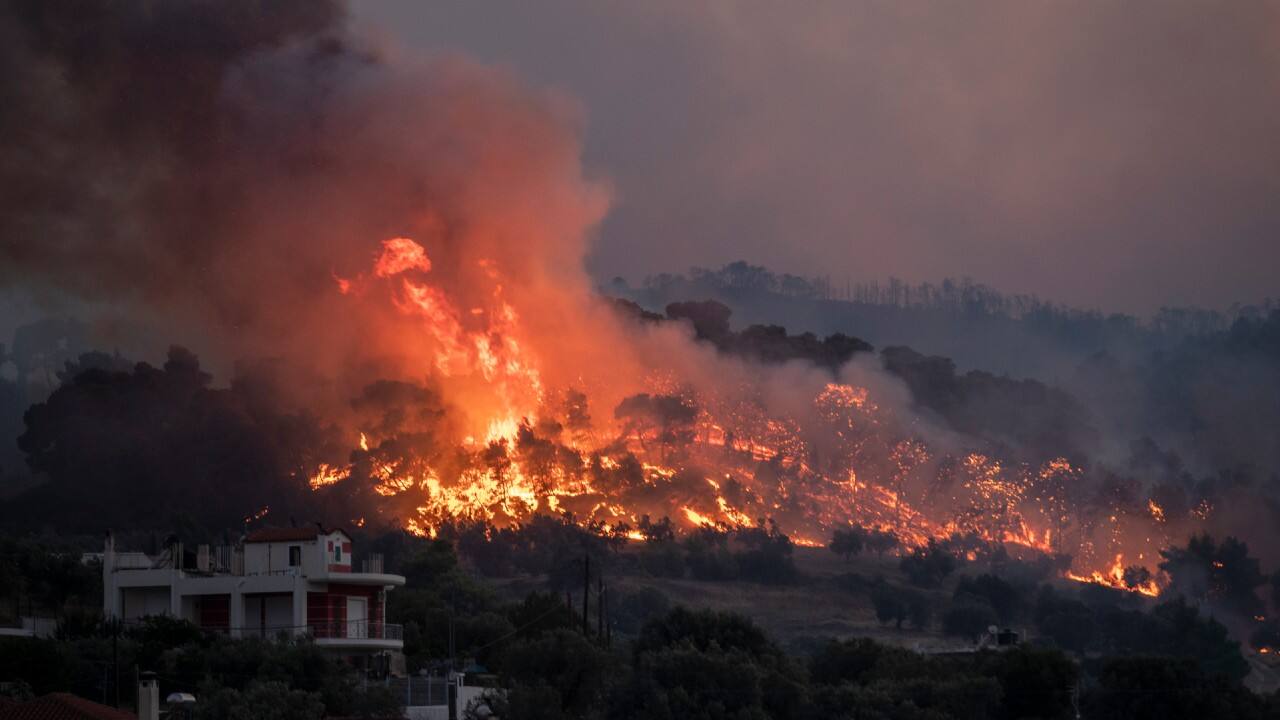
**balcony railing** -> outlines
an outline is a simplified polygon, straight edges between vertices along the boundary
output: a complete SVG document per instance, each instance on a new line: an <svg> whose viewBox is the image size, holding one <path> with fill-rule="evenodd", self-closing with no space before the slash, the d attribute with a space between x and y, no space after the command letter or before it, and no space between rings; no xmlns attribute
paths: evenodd
<svg viewBox="0 0 1280 720"><path fill-rule="evenodd" d="M358 639L403 640L403 627L399 624L365 621L334 621L319 623L313 623L309 626L312 636L317 639Z"/></svg>

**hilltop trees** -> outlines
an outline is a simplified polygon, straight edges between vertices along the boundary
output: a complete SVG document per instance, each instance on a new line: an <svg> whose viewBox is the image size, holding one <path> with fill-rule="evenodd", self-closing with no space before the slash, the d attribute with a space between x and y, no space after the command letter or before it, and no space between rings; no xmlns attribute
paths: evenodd
<svg viewBox="0 0 1280 720"><path fill-rule="evenodd" d="M992 626L997 625L998 617L990 605L971 596L955 599L942 617L942 627L947 634L962 636L976 642Z"/></svg>
<svg viewBox="0 0 1280 720"><path fill-rule="evenodd" d="M883 624L894 623L897 629L901 630L904 622L909 622L915 629L920 630L928 627L932 614L932 609L929 599L922 593L908 589L895 587L881 580L871 588L870 598L878 620Z"/></svg>
<svg viewBox="0 0 1280 720"><path fill-rule="evenodd" d="M1077 455L1093 445L1096 435L1085 407L1069 393L1035 380L1017 380L980 371L957 374L954 362L947 357L927 356L907 347L885 347L880 354L886 370L906 382L917 405L938 413L955 429L978 438L997 441L1013 437L1028 454L1049 457L1056 455Z"/></svg>
<svg viewBox="0 0 1280 720"><path fill-rule="evenodd" d="M890 531L874 529L865 533L864 545L867 550L875 552L878 557L882 557L884 553L900 546L901 542L897 535Z"/></svg>
<svg viewBox="0 0 1280 720"><path fill-rule="evenodd" d="M1057 651L1020 648L1007 652L974 654L966 658L921 656L901 648L882 645L865 638L830 642L814 655L810 663L811 690L809 696L811 717L908 718L920 720L938 718L1066 718L1071 716L1070 689L1077 683L1079 671L1074 663Z"/></svg>
<svg viewBox="0 0 1280 720"><path fill-rule="evenodd" d="M834 533L828 547L832 552L842 556L848 561L852 556L860 553L864 547L864 534L861 528L854 527L847 529L837 529Z"/></svg>
<svg viewBox="0 0 1280 720"><path fill-rule="evenodd" d="M955 557L931 538L926 546L916 548L902 558L899 564L901 569L911 583L920 587L936 587L956 569L957 561Z"/></svg>
<svg viewBox="0 0 1280 720"><path fill-rule="evenodd" d="M685 563L694 579L711 581L746 580L765 584L786 584L794 582L799 576L792 555L794 549L789 537L779 531L776 524L770 523L757 527L729 528L701 527L691 532L681 543L686 552Z"/></svg>
<svg viewBox="0 0 1280 720"><path fill-rule="evenodd" d="M74 546L51 546L31 541L0 537L0 618L16 619L17 612L62 618L69 612L96 608L101 591L101 573L97 567L80 563L80 554Z"/></svg>
<svg viewBox="0 0 1280 720"><path fill-rule="evenodd" d="M614 299L614 306L617 311L641 322L686 321L692 325L696 338L712 344L721 352L771 364L795 360L806 360L820 367L836 370L858 353L873 352L874 346L860 339L840 333L834 333L823 338L809 332L791 336L783 326L757 324L749 326L737 332L731 331L729 322L732 312L729 307L715 300L670 303L666 308L665 317L646 311L634 302Z"/></svg>
<svg viewBox="0 0 1280 720"><path fill-rule="evenodd" d="M508 686L508 694L498 702L497 711L500 717L526 718L545 717L585 717L604 702L603 696L617 663L607 651L575 630L560 628L515 641L501 655L498 662Z"/></svg>
<svg viewBox="0 0 1280 720"><path fill-rule="evenodd" d="M803 673L753 622L738 615L678 608L666 616L649 622L641 631L633 647L630 674L613 695L608 716L622 718L677 718L684 717L801 718L805 693Z"/></svg>
<svg viewBox="0 0 1280 720"><path fill-rule="evenodd" d="M1089 717L1260 718L1275 716L1277 697L1250 694L1239 681L1249 669L1225 628L1180 599L1146 612L1092 593L1042 591L1032 616L1043 633L1057 616L1070 637L1095 628L1078 649L1090 655L1078 665L1060 651L1026 646L953 655L928 655L862 638L818 644L811 659L788 654L758 623L738 614L673 606L660 591L619 587L613 645L584 628L558 592L533 592L512 603L459 568L449 541L401 535L368 539L388 553L388 567L409 575L409 585L388 597L390 620L403 623L409 672L446 658L473 658L496 673L505 691L486 700L498 716L518 720L721 718L970 720L1071 719L1078 705ZM200 716L212 720L265 716L301 720L323 717L390 717L400 699L375 684L366 690L349 666L305 640L234 639L208 633L181 620L150 619L120 634L120 664L156 669L165 690L193 690L201 700ZM0 641L0 677L21 679L37 692L72 689L87 697L102 692L102 670L111 660L111 637L103 624L64 624L58 640L12 639ZM1000 616L1016 617L1026 609L1017 587L995 576L960 577L944 629L971 637ZM869 589L882 622L925 626L916 606L927 608L927 593L879 581ZM543 542L569 541L549 524L532 532Z"/></svg>
<svg viewBox="0 0 1280 720"><path fill-rule="evenodd" d="M1258 559L1249 556L1247 545L1234 537L1228 537L1219 544L1207 534L1191 537L1185 547L1171 547L1160 552L1164 559L1159 566L1171 579L1173 589L1198 602L1211 602L1244 616L1251 616L1257 613L1262 605L1255 590L1267 580L1262 573Z"/></svg>
<svg viewBox="0 0 1280 720"><path fill-rule="evenodd" d="M1280 707L1275 696L1264 698L1223 676L1205 672L1191 660L1162 657L1122 657L1108 660L1100 672L1098 689L1086 698L1087 716L1104 720L1256 720L1275 717Z"/></svg>
<svg viewBox="0 0 1280 720"><path fill-rule="evenodd" d="M893 532L876 529L868 529L854 525L848 528L835 530L828 547L833 553L843 556L847 561L854 555L859 554L865 550L873 552L880 556L899 545L899 540Z"/></svg>
<svg viewBox="0 0 1280 720"><path fill-rule="evenodd" d="M56 518L61 529L100 531L103 527L172 528L175 518L185 518L188 526L214 530L242 524L245 515L265 508L285 508L301 517L315 516L317 499L298 477L298 462L335 433L312 416L282 411L246 376L226 389L214 389L195 355L175 346L161 369L141 362L127 372L93 366L68 379L44 402L32 406L26 414L26 430L18 440L32 470L47 475L49 482L4 505L5 514L14 524Z"/></svg>
<svg viewBox="0 0 1280 720"><path fill-rule="evenodd" d="M1010 624L1020 616L1024 608L1025 600L1022 593L1012 585L999 577L989 574L982 574L975 578L962 577L954 590L953 600L973 599L990 606L1002 624Z"/></svg>
<svg viewBox="0 0 1280 720"><path fill-rule="evenodd" d="M655 440L659 443L664 463L671 454L693 441L693 426L698 410L687 398L671 395L654 395L642 393L624 398L614 410L614 417L623 422L626 434L635 434L642 446Z"/></svg>

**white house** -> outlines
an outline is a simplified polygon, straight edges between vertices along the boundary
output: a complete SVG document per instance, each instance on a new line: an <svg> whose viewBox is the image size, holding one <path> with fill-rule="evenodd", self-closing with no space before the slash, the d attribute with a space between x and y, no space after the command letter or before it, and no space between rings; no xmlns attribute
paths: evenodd
<svg viewBox="0 0 1280 720"><path fill-rule="evenodd" d="M305 528L270 528L249 533L238 546L198 546L193 557L177 542L155 558L139 552L117 552L112 535L107 536L103 557L104 616L130 621L149 615L167 615L185 619L205 628L235 636L311 635L318 645L356 656L403 648L401 626L385 622L386 592L405 583L404 576L383 573L380 555L368 558L358 572L352 568L352 539L341 529Z"/></svg>

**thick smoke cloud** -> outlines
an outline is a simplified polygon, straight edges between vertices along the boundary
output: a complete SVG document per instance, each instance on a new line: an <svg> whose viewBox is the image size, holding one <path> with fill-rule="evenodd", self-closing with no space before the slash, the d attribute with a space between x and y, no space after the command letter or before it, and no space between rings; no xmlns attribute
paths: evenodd
<svg viewBox="0 0 1280 720"><path fill-rule="evenodd" d="M766 2L593 4L569 0L517 7L382 0L361 4L358 15L396 24L410 43L461 50L516 67L525 75L569 88L590 110L586 157L616 177L619 203L606 222L592 266L603 279L713 266L739 258L787 272L867 280L894 275L914 282L966 275L1009 292L1033 293L1072 305L1144 313L1163 305L1226 305L1273 295L1277 248L1275 128L1280 124L1278 10L1274 4L1171 2L806 3L802 6Z"/></svg>
<svg viewBox="0 0 1280 720"><path fill-rule="evenodd" d="M226 175L234 156L244 151L234 143L244 107L227 101L228 79L259 56L293 43L310 44L313 55L303 64L303 78L315 78L315 67L325 62L318 43L340 14L335 4L303 2L266 5L256 12L219 3L143 4L7 3L0 29L4 37L3 131L9 139L4 150L2 247L6 282L48 281L83 293L131 292L148 301L162 301L200 281L200 270L217 261L234 238L227 210L250 192ZM330 47L341 58L340 45Z"/></svg>
<svg viewBox="0 0 1280 720"><path fill-rule="evenodd" d="M385 237L413 236L430 251L438 276L451 282L464 303L474 303L484 258L509 275L508 297L520 302L535 293L550 318L559 299L587 287L580 268L588 227L602 215L606 193L581 178L575 132L577 110L564 98L527 90L506 74L447 57L429 62L383 56L379 49L347 33L343 5L313 2L132 4L31 2L7 5L0 20L5 84L0 91L0 127L8 138L0 165L0 278L6 284L105 305L121 323L151 322L164 330L153 335L186 343L219 368L243 357L281 355L332 374L355 364L397 363L415 350L385 318L338 293L334 277L354 277L367 268ZM113 330L111 314L98 318L99 334Z"/></svg>
<svg viewBox="0 0 1280 720"><path fill-rule="evenodd" d="M955 372L949 361L904 350L881 352L888 374L857 337L790 335L776 326L730 327L728 309L690 302L632 322L593 295L583 264L610 193L582 171L580 111L562 95L530 90L512 74L446 56L425 63L349 31L341 5L207 3L153 6L45 4L12 4L0 18L6 78L0 127L21 140L1 149L0 271L3 282L107 308L94 319L98 338L128 335L117 318L148 325L153 338L185 344L164 367L97 373L64 387L28 414L23 444L29 462L68 497L99 457L63 451L109 446L101 431L136 424L140 450L118 456L117 488L142 483L177 509L186 454L170 450L222 438L194 462L215 466L222 447L244 447L246 509L230 503L200 522L213 526L269 505L369 511L358 520L433 520L494 508L493 521L517 520L536 507L611 523L652 507L688 526L719 513L738 524L756 521L732 503L818 535L854 516L924 536L982 529L998 541L1029 528L1010 509L1025 500L1021 481L1056 504L1068 497L1056 485L1071 484L1082 505L1073 542L1061 545L1067 513L1040 504L1037 533L1015 537L1029 546L1074 549L1120 534L1097 522L1121 508L1134 536L1155 547L1143 486L1095 465L1077 469L1059 455L1088 455L1095 433L1071 397L1040 384ZM933 210L897 226L907 188L962 176L1001 141L955 148L951 125L918 127L898 121L923 109L889 103L870 111L889 148L923 147L949 161L894 179L895 156L866 155L863 166L876 177L810 194L812 219L787 228L794 238L848 231L823 204L837 195L888 208L858 227L931 236L932 222L964 230L981 215L1062 210L1057 193L1079 181L1074 175L1038 189L1024 177L1026 159L1052 138L1015 133L976 206L934 188L924 193ZM725 196L756 200L774 191L762 178L803 151L798 132L776 147L752 146L752 123L785 127L793 118L753 104L744 124L708 147L703 171L732 182L707 196L709 213L757 226L763 201L745 215L723 210ZM779 84L789 79L751 55L749 31L731 43L745 69ZM954 100L964 139L989 132L978 105ZM185 408L204 409L157 441L154 419ZM706 227L677 212L664 225L671 238L698 237ZM723 23L738 31L731 14L689 19L695 36ZM65 419L85 416L92 426L82 442L67 443ZM212 486L240 471L229 465L191 475ZM784 213L741 237L777 239ZM816 106L802 87L778 107ZM927 511L903 520L904 499L921 498ZM118 402L95 416L86 410L104 393ZM158 386L163 396L152 405L132 402ZM915 20L877 9L889 26ZM812 48L842 51L840 34ZM1088 569L1113 556L1091 548ZM834 160L816 168L819 177L839 174ZM910 72L898 67L888 74L909 86ZM135 473L133 455L156 458ZM211 387L207 370L232 386ZM551 497L557 483L576 488Z"/></svg>

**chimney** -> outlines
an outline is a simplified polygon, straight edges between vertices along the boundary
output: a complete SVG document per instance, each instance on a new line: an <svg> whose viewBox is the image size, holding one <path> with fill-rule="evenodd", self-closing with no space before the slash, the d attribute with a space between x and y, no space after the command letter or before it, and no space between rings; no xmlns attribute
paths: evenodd
<svg viewBox="0 0 1280 720"><path fill-rule="evenodd" d="M112 531L108 529L105 536L103 560L104 571L109 572L114 569L115 561L115 543Z"/></svg>
<svg viewBox="0 0 1280 720"><path fill-rule="evenodd" d="M115 542L113 532L108 528L104 542L102 568L101 567L104 604L104 615L109 619L114 619L118 611L116 604L119 600L119 596L114 585L114 572L116 564Z"/></svg>
<svg viewBox="0 0 1280 720"><path fill-rule="evenodd" d="M140 673L139 678L137 707L139 720L159 720L160 704L159 691L157 678L154 672L147 671Z"/></svg>

